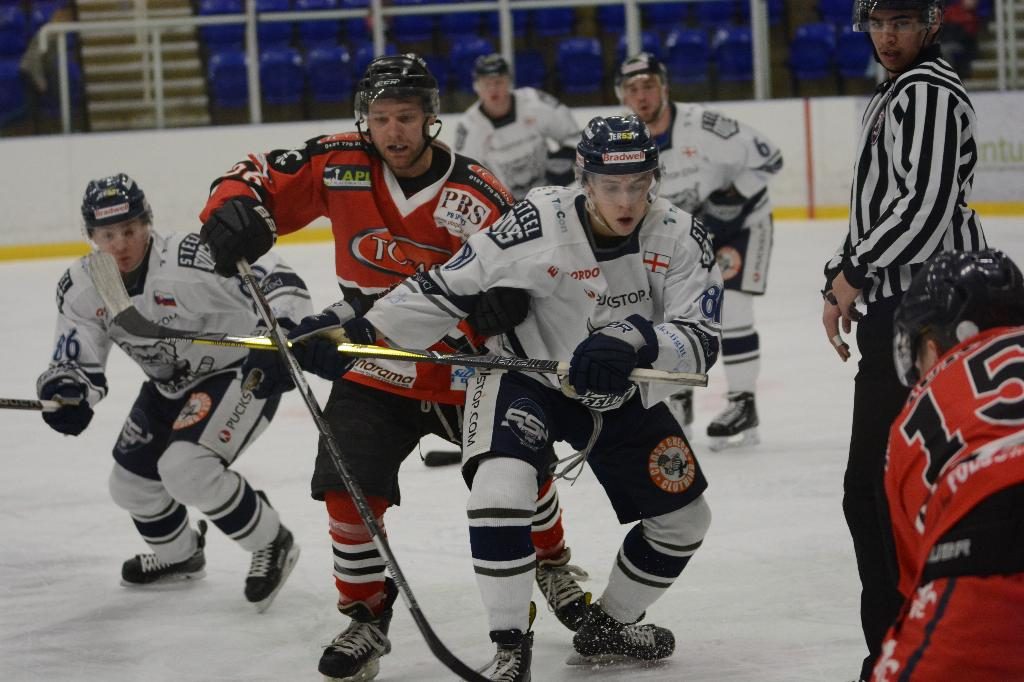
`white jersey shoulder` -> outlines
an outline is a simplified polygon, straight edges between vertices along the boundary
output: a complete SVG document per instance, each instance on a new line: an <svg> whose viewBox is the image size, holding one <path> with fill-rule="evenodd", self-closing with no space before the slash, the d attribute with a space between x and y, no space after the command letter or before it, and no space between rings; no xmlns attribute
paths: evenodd
<svg viewBox="0 0 1024 682"><path fill-rule="evenodd" d="M82 259L72 265L59 281L57 292L58 320L50 368L40 377L41 384L58 374L67 374L90 385L90 402L97 402L105 393L104 372L110 347L116 343L167 396L178 397L211 374L236 370L247 350L136 337L109 321L107 312ZM257 333L262 327L251 298L240 278L225 279L214 273L212 258L195 233L164 237L154 234L142 283L129 291L133 304L144 317L167 327L190 331L206 330L242 335ZM253 264L262 288L277 316L297 320L313 312L305 283L275 254L268 254Z"/></svg>

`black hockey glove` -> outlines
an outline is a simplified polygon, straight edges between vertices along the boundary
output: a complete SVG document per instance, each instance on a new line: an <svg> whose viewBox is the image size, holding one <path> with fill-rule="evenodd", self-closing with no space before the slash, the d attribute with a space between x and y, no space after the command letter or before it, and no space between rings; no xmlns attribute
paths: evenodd
<svg viewBox="0 0 1024 682"><path fill-rule="evenodd" d="M715 251L734 240L742 229L753 208L760 199L762 192L750 198L745 197L733 188L725 190L718 190L710 194L701 208L699 216L713 240L713 247Z"/></svg>
<svg viewBox="0 0 1024 682"><path fill-rule="evenodd" d="M284 360L276 349L272 350L252 349L248 354L241 367L243 388L251 391L254 397L261 400L269 398L275 394L289 391L295 388ZM278 318L278 324L285 330L295 329L296 324L287 318Z"/></svg>
<svg viewBox="0 0 1024 682"><path fill-rule="evenodd" d="M344 300L331 306L318 314L306 317L287 335L292 344L292 352L300 366L305 370L330 381L336 381L354 365L356 358L338 353L337 344L342 343L373 344L376 340L376 334L371 324L362 317L353 317L355 309Z"/></svg>
<svg viewBox="0 0 1024 682"><path fill-rule="evenodd" d="M474 309L467 318L467 322L477 331L486 336L495 336L510 331L525 320L530 308L530 297L528 291L510 287L497 287L484 291L478 298Z"/></svg>
<svg viewBox="0 0 1024 682"><path fill-rule="evenodd" d="M85 430L90 422L94 413L86 398L88 391L86 386L65 376L55 378L41 386L38 391L38 395L41 400L54 400L68 402L77 402L77 404L63 406L55 411L42 413L43 420L55 431L68 435L77 436Z"/></svg>
<svg viewBox="0 0 1024 682"><path fill-rule="evenodd" d="M624 395L631 386L630 374L637 366L650 367L658 356L658 343L653 324L648 320L638 315L631 315L625 320L611 323L596 330L575 348L571 361L568 377L570 385L580 396L591 392L614 395Z"/></svg>
<svg viewBox="0 0 1024 682"><path fill-rule="evenodd" d="M276 241L277 231L276 225L268 210L260 203L251 197L237 197L229 200L213 212L203 225L200 232L201 240L208 245L215 263L215 271L226 278L237 274L237 261L244 256L250 264L269 251Z"/></svg>

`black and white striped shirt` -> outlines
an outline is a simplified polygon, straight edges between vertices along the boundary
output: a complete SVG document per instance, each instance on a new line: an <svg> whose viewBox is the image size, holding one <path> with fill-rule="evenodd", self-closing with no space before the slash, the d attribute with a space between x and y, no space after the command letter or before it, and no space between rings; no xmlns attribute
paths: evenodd
<svg viewBox="0 0 1024 682"><path fill-rule="evenodd" d="M849 235L825 269L829 283L842 270L850 284L861 289L866 304L901 296L922 264L937 252L947 250L979 250L986 246L979 216L968 206L978 154L975 136L976 115L960 79L948 63L940 58L937 45L926 48L912 68L879 85L863 116L851 195Z"/></svg>

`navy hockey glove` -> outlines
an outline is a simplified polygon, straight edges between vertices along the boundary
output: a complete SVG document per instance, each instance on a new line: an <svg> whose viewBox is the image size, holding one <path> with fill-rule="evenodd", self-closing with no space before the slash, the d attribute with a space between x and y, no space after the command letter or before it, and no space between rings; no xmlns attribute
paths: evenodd
<svg viewBox="0 0 1024 682"><path fill-rule="evenodd" d="M342 343L373 344L376 340L376 334L371 324L362 317L356 317L356 309L346 301L340 301L318 314L306 317L287 335L292 344L292 352L300 366L305 370L330 381L338 380L352 366L356 358L338 353L337 344Z"/></svg>
<svg viewBox="0 0 1024 682"><path fill-rule="evenodd" d="M525 320L530 308L530 297L528 292L522 289L507 287L496 287L484 291L478 298L473 310L467 318L467 322L478 332L486 336L495 336L510 331Z"/></svg>
<svg viewBox="0 0 1024 682"><path fill-rule="evenodd" d="M638 315L631 315L625 320L611 323L596 330L576 347L571 360L568 381L579 396L592 392L615 395L624 395L632 383L628 375L638 366L650 367L658 355L658 344L653 324L648 320Z"/></svg>
<svg viewBox="0 0 1024 682"><path fill-rule="evenodd" d="M243 196L230 199L214 211L203 225L200 232L201 241L209 247L215 263L215 271L226 278L237 274L237 261L244 256L250 264L269 251L276 241L277 231L276 225L268 210L259 202L252 198Z"/></svg>
<svg viewBox="0 0 1024 682"><path fill-rule="evenodd" d="M284 393L295 388L285 363L278 350L268 350L252 349L246 357L241 367L243 388L251 391L255 398L264 400L277 393ZM283 330L290 330L295 328L295 323L286 318L279 318L278 323Z"/></svg>
<svg viewBox="0 0 1024 682"><path fill-rule="evenodd" d="M86 398L88 391L86 386L65 376L56 378L42 385L38 391L38 395L41 400L54 400L68 402L77 402L77 404L64 406L53 412L44 412L42 416L45 422L54 430L67 435L77 436L85 430L92 418L94 413Z"/></svg>

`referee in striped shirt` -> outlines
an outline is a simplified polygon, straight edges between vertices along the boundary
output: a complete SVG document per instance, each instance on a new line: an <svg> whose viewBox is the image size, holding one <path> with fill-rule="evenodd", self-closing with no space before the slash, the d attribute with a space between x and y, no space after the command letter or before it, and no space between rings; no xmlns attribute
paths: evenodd
<svg viewBox="0 0 1024 682"><path fill-rule="evenodd" d="M889 78L879 85L863 116L851 194L849 234L827 265L822 320L828 340L844 362L851 354L841 335L857 323L856 339L861 356L855 381L854 405L848 464L844 480L843 510L852 536L862 588L861 622L869 652L861 671L861 680L869 679L887 628L894 620L903 600L896 587L897 576L882 480L888 432L909 393L896 376L893 359L893 314L914 274L934 253L947 250L980 250L986 245L979 217L968 205L976 162L975 113L962 84L952 67L941 58L937 39L942 19L942 0L857 0L854 5L854 29L870 33L877 61L885 68ZM863 314L853 306L859 299L867 308Z"/></svg>

